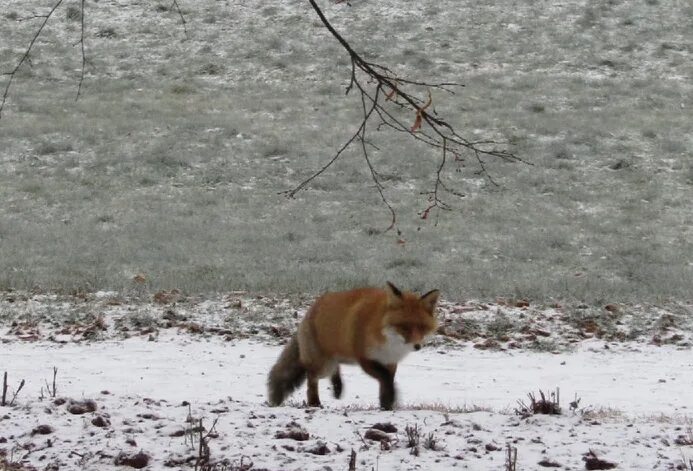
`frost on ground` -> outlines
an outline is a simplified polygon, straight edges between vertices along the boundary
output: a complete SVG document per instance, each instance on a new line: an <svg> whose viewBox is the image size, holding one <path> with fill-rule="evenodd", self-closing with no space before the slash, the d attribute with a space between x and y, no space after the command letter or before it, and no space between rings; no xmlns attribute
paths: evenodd
<svg viewBox="0 0 693 471"><path fill-rule="evenodd" d="M5 293L1 305L0 371L8 371L8 403L23 378L26 383L11 406L0 407L0 463L27 469L122 469L145 466L149 469L228 469L307 470L348 469L353 449L356 469L504 469L508 446L517 450L517 469L598 469L595 460L616 465L616 469L685 469L683 460L693 456L693 379L685 373L693 367L690 349L690 306L649 307L611 306L598 314L585 307L533 307L519 301L496 303L442 304L442 329L429 347L406 358L397 374L400 406L395 412L377 411L377 384L356 368L344 368L345 394L340 402L331 398L327 384L323 384L324 409L305 409L303 388L284 407L270 408L265 405L265 377L287 336L303 313L307 301L234 293L210 299L186 298L176 293L158 294L150 301L123 298L110 293L69 297ZM551 392L559 388L561 415L518 415L519 400L529 404L528 393ZM536 348L542 338L550 348ZM53 391L53 366L58 368Z"/></svg>
<svg viewBox="0 0 693 471"><path fill-rule="evenodd" d="M9 327L0 337L6 340L47 340L60 343L127 338L131 336L147 335L155 339L163 329L182 331L204 338L219 337L228 340L243 338L251 338L274 344L283 343L295 329L304 311L312 300L311 296L271 296L240 291L212 296L188 296L176 290L158 292L150 297L143 294L128 296L112 292L85 293L79 292L68 295L16 292L0 294L0 323ZM600 339L609 342L634 341L690 348L693 341L693 306L689 303L673 303L662 305L607 304L603 306L592 306L580 303L535 305L524 299L499 299L494 302L440 302L438 312L440 327L432 344L454 346L471 342L475 348L482 350L526 349L557 352L568 349L586 339Z"/></svg>
<svg viewBox="0 0 693 471"><path fill-rule="evenodd" d="M443 185L466 196L440 195L451 208L421 220L442 154L375 123L368 127L369 156L398 215L398 233L380 234L390 221L357 145L292 200L280 196L327 163L359 125L362 105L356 92L345 95L351 71L348 55L324 28L306 0L179 0L189 26L187 39L178 12L165 1L99 1L85 8L86 70L81 97L74 101L81 70L79 0L65 0L50 20L12 84L0 127L0 287L70 290L127 289L134 273L146 273L151 288L206 292L240 289L299 292L342 288L389 279L414 289L426 272L426 288L483 299L500 294L535 299L568 298L597 303L688 298L693 281L693 142L690 126L693 106L693 4L689 1L609 1L513 2L452 0L319 2L328 18L360 54L410 80L462 83L453 96L432 89L435 111L471 141L492 139L534 165L519 165L489 160L485 166L499 188L483 177L473 155L446 159ZM51 3L45 0L2 1L0 11L0 90L25 52ZM412 125L416 116L402 112L397 118Z"/></svg>

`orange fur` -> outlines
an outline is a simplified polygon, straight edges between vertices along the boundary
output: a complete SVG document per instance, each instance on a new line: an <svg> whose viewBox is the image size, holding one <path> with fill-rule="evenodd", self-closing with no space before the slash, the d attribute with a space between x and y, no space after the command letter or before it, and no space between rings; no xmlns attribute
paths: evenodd
<svg viewBox="0 0 693 471"><path fill-rule="evenodd" d="M437 323L434 313L439 291L434 290L422 296L409 292L402 292L389 283L384 289L366 288L324 294L315 301L300 324L297 335L288 348L298 352L298 357L284 353L270 373L269 381L270 403L277 405L303 380L292 377L293 381L281 381L282 372L290 370L296 372L303 371L308 380L308 404L314 406L320 405L317 389L317 380L331 375L335 396L341 393L340 363L359 363L366 373L379 380L381 388L381 407L391 409L394 401L394 375L397 364L408 352L419 349L426 337L435 331Z"/></svg>

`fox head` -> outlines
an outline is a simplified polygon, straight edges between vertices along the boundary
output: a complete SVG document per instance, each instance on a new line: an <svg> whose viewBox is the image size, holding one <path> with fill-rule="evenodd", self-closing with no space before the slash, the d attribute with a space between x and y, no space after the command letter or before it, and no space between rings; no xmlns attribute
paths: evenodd
<svg viewBox="0 0 693 471"><path fill-rule="evenodd" d="M402 291L388 281L385 290L387 294L387 307L383 326L385 335L392 340L397 340L414 350L419 350L426 337L434 333L437 327L437 321L434 313L439 295L439 290L432 290L421 296L407 291Z"/></svg>

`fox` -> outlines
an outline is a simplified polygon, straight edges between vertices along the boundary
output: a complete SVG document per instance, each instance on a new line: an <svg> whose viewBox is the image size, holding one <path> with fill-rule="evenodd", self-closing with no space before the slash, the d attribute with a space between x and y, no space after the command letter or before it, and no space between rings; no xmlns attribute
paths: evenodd
<svg viewBox="0 0 693 471"><path fill-rule="evenodd" d="M437 329L435 310L439 296L439 290L434 289L420 296L410 291L402 291L389 281L383 288L362 288L338 292L327 292L316 299L299 324L298 329L284 348L269 373L267 381L269 406L278 406L307 379L307 403L309 407L321 407L318 389L318 380L330 377L334 397L340 399L343 387L339 364L358 364L364 372L379 381L379 401L381 410L392 410L396 401L396 392L394 380L398 363L411 352L420 350L423 344Z"/></svg>

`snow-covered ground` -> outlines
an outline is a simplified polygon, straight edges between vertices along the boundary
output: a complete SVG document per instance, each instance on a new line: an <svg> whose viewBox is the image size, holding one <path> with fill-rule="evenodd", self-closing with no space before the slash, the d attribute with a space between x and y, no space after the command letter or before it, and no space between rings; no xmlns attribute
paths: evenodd
<svg viewBox="0 0 693 471"><path fill-rule="evenodd" d="M693 415L693 376L683 374L693 368L693 356L689 350L642 345L628 351L604 350L604 342L595 341L584 344L577 352L563 354L485 351L469 348L459 350L431 349L408 356L399 370L397 379L402 404L438 404L454 408L481 407L510 412L527 393L559 388L567 403L577 394L581 399L580 406L608 407L632 415ZM96 397L104 388L116 396L136 395L173 402L205 402L229 397L249 404L262 405L265 400L265 382L267 374L281 348L251 341L195 340L183 335L170 334L153 341L142 338L82 344L14 343L4 345L0 357L0 363L14 379L24 378L28 384L22 396L37 397L46 380L52 380L52 366L59 367L58 387L62 393L74 397ZM333 400L327 391L329 381L324 381L322 394L326 407L377 406L377 383L354 366L346 365L344 369L345 391L341 401ZM304 400L303 390L295 399Z"/></svg>
<svg viewBox="0 0 693 471"><path fill-rule="evenodd" d="M332 398L325 383L322 393L324 408L318 410L301 408L305 392L301 387L286 407L270 408L265 405L265 377L281 347L255 341L200 337L168 330L154 338L142 336L89 343L22 342L5 340L0 351L0 369L8 372L11 394L21 378L27 380L13 407L0 408L0 451L8 462L21 463L41 469L115 469L130 456L142 452L149 457L148 469L192 469L195 465L200 443L189 416L201 420L208 431L216 420L209 442L212 469L327 470L347 469L352 448L357 454L356 469L504 469L507 443L517 449L517 469L541 469L543 465L559 464L562 469L585 469L584 455L590 451L623 469L677 469L685 456L693 456L691 426L693 422L693 376L693 357L689 349L633 343L607 348L601 340L586 340L575 351L558 354L442 347L432 347L408 356L397 373L401 408L390 413L376 410L377 385L357 368L344 368L345 393L341 402ZM513 413L519 399L527 401L527 393L560 389L563 415L522 418ZM364 436L375 423L392 424L397 432L386 433L382 444ZM408 445L406 427L416 427L420 437L418 457ZM94 400L95 410L80 414L70 412L76 401ZM57 397L67 401L56 401L45 391L52 386L53 365L57 367ZM278 438L278 433L305 431L307 436L295 432L294 438ZM577 397L581 399L576 409L568 405Z"/></svg>

